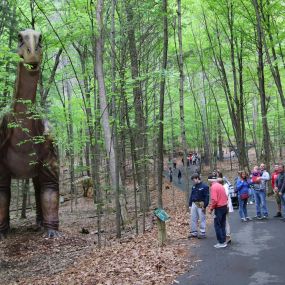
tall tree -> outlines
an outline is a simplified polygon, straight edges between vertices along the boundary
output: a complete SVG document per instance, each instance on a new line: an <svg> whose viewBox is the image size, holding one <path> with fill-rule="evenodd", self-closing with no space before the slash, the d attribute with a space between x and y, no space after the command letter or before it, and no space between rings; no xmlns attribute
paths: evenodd
<svg viewBox="0 0 285 285"><path fill-rule="evenodd" d="M261 109L262 118L263 134L263 138L264 160L267 166L270 167L270 136L267 119L268 104L266 95L265 90L264 65L263 52L263 41L264 37L263 33L264 33L261 21L261 13L260 11L263 4L263 0L251 0L255 11L256 21L256 35L257 37L256 46L258 54L258 65L257 69L258 73L258 89L260 97Z"/></svg>
<svg viewBox="0 0 285 285"><path fill-rule="evenodd" d="M163 7L162 12L163 10L163 48L162 69L162 73L160 85L160 92L159 115L159 124L158 147L158 171L157 175L158 179L158 207L163 209L162 190L163 166L163 149L164 129L163 125L164 119L164 102L165 92L166 78L165 80L167 65L168 41L168 30L167 7L167 0L163 0ZM166 228L165 221L158 220L159 232L159 240L161 244L164 244L166 240Z"/></svg>

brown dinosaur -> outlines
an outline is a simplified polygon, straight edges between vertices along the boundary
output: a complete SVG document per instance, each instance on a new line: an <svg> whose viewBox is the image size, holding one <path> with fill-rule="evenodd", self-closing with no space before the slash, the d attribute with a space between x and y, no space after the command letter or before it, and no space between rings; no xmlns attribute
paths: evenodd
<svg viewBox="0 0 285 285"><path fill-rule="evenodd" d="M18 64L17 75L14 98L11 112L3 116L0 126L0 239L6 237L10 227L9 210L11 195L11 191L10 187L12 178L32 178L35 190L36 210L36 222L38 226L44 227L47 231L48 237L56 237L61 235L58 231L59 221L58 215L59 201L59 174L56 151L54 147L53 142L47 133L45 121L41 120L35 111L35 105L37 85L40 74L40 67L42 55L41 34L31 29L19 32L19 41L18 54L23 60Z"/></svg>

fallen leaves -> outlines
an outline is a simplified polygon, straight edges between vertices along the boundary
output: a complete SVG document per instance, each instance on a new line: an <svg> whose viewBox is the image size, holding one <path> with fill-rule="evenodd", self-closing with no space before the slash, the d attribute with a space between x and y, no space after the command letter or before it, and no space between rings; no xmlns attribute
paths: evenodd
<svg viewBox="0 0 285 285"><path fill-rule="evenodd" d="M107 245L100 249L94 246L95 235L89 234L80 235L78 229L65 222L63 231L66 237L52 240L44 240L40 234L28 233L22 229L0 244L0 259L1 269L4 265L6 270L0 269L0 273L3 284L20 284L24 285L31 284L49 284L62 285L66 284L105 285L137 285L172 284L179 284L175 277L189 269L189 244L187 237L189 229L188 216L185 207L185 194L171 187L164 191L164 201L167 212L171 217L167 224L168 241L164 247L159 247L157 240L157 229L151 214L147 217L149 230L143 234L136 236L131 232L127 234L120 240L109 238ZM83 225L92 233L91 226ZM175 201L172 200L175 193Z"/></svg>

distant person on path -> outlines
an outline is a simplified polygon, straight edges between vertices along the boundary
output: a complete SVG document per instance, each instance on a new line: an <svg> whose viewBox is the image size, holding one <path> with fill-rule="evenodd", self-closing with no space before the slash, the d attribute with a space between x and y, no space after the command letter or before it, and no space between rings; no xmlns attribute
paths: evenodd
<svg viewBox="0 0 285 285"><path fill-rule="evenodd" d="M231 242L231 233L230 224L229 219L230 221L230 217L229 213L235 212L234 211L231 198L230 195L230 190L229 188L230 184L228 184L227 180L219 170L218 172L218 182L222 184L225 190L226 194L228 198L227 208L226 223L226 242L229 243Z"/></svg>
<svg viewBox="0 0 285 285"><path fill-rule="evenodd" d="M187 167L190 167L190 155L188 155L187 158Z"/></svg>
<svg viewBox="0 0 285 285"><path fill-rule="evenodd" d="M181 184L182 174L181 170L179 168L178 173L178 183Z"/></svg>
<svg viewBox="0 0 285 285"><path fill-rule="evenodd" d="M283 208L283 216L285 212L285 176L284 165L280 165L279 168L279 174L277 178L275 183L276 187L275 189L277 190L279 195L281 199L281 201ZM284 216L282 220L285 221L285 220Z"/></svg>
<svg viewBox="0 0 285 285"><path fill-rule="evenodd" d="M174 156L173 161L173 168L176 169L177 165L177 160Z"/></svg>
<svg viewBox="0 0 285 285"><path fill-rule="evenodd" d="M226 238L226 219L228 198L225 191L223 186L217 181L217 177L211 175L207 178L211 185L210 190L211 195L210 213L212 214L213 211L215 211L214 222L214 226L218 243L213 247L218 248L222 248L227 247Z"/></svg>
<svg viewBox="0 0 285 285"><path fill-rule="evenodd" d="M274 195L276 200L277 208L277 212L275 216L273 217L279 218L277 217L282 217L281 210L281 198L279 194L277 185L276 184L277 179L279 174L283 172L284 174L284 170L282 166L283 165L275 165L274 167L274 171L271 175L271 182L272 188L274 192Z"/></svg>
<svg viewBox="0 0 285 285"><path fill-rule="evenodd" d="M170 183L172 183L173 179L173 172L171 167L169 167L169 172L168 170L169 178Z"/></svg>
<svg viewBox="0 0 285 285"><path fill-rule="evenodd" d="M191 194L189 201L189 207L191 215L191 222L190 220L191 228L190 234L187 238L198 238L202 239L206 237L206 208L209 203L209 186L202 182L200 177L198 173L195 173L190 177L194 184L192 187ZM198 235L198 224L199 223L200 232Z"/></svg>
<svg viewBox="0 0 285 285"><path fill-rule="evenodd" d="M248 217L247 210L247 202L249 197L250 189L251 182L248 179L248 174L245 172L247 171L242 171L239 173L239 177L237 181L237 188L239 204L239 214L242 222L245 222L250 220L252 219Z"/></svg>
<svg viewBox="0 0 285 285"><path fill-rule="evenodd" d="M252 180L254 187L254 191L256 207L256 214L255 218L260 219L267 219L268 217L268 212L266 202L266 194L268 181L270 180L270 176L268 172L265 169L265 164L262 163L260 166L260 175L257 177L252 176Z"/></svg>

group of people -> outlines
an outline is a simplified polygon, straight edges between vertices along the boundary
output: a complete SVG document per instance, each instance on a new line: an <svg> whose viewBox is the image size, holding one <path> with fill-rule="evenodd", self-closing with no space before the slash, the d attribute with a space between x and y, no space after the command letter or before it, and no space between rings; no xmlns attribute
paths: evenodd
<svg viewBox="0 0 285 285"><path fill-rule="evenodd" d="M190 167L190 165L195 165L199 164L200 160L200 158L197 152L190 152L187 156L187 167ZM182 161L181 159L183 166L184 164L184 160L182 157Z"/></svg>
<svg viewBox="0 0 285 285"><path fill-rule="evenodd" d="M210 185L210 192L209 187L206 183L202 182L200 175L198 173L194 173L191 177L192 182L193 180L193 185L189 202L189 206L191 214L191 229L190 233L189 238L197 238L202 239L206 238L206 209L209 205L209 212L211 215L214 211L214 226L218 243L213 246L219 248L226 247L229 240L226 243L226 234L230 235L229 223L226 228L226 217L229 210L232 206L228 197L227 188L223 186L223 177L221 172L210 175L208 178ZM198 227L198 220L199 222L199 230Z"/></svg>
<svg viewBox="0 0 285 285"><path fill-rule="evenodd" d="M189 238L197 238L201 239L206 238L206 209L209 208L209 213L214 214L214 226L218 243L213 246L216 248L225 248L231 240L231 235L229 219L229 213L233 211L233 207L229 189L231 186L229 182L220 171L213 171L208 180L210 187L202 181L199 173L194 173L191 177L193 184L189 201L189 205L191 216L191 228ZM266 197L268 185L268 181L270 181L270 176L263 163L259 166L254 166L250 175L245 171L239 171L238 176L235 180L234 191L237 193L239 205L239 214L242 222L246 222L255 219L259 220L268 218L268 211L266 203ZM283 207L283 214L285 214L285 178L284 165L275 165L274 171L271 176L271 184L276 198L277 208L276 218L282 218L282 212L281 208ZM248 216L247 209L247 203L254 201L256 209L256 215L252 218ZM250 196L253 196L252 200Z"/></svg>
<svg viewBox="0 0 285 285"><path fill-rule="evenodd" d="M172 167L169 167L168 172L169 180L171 184L173 181L173 172ZM181 170L179 168L177 173L178 183L181 184L182 174Z"/></svg>

